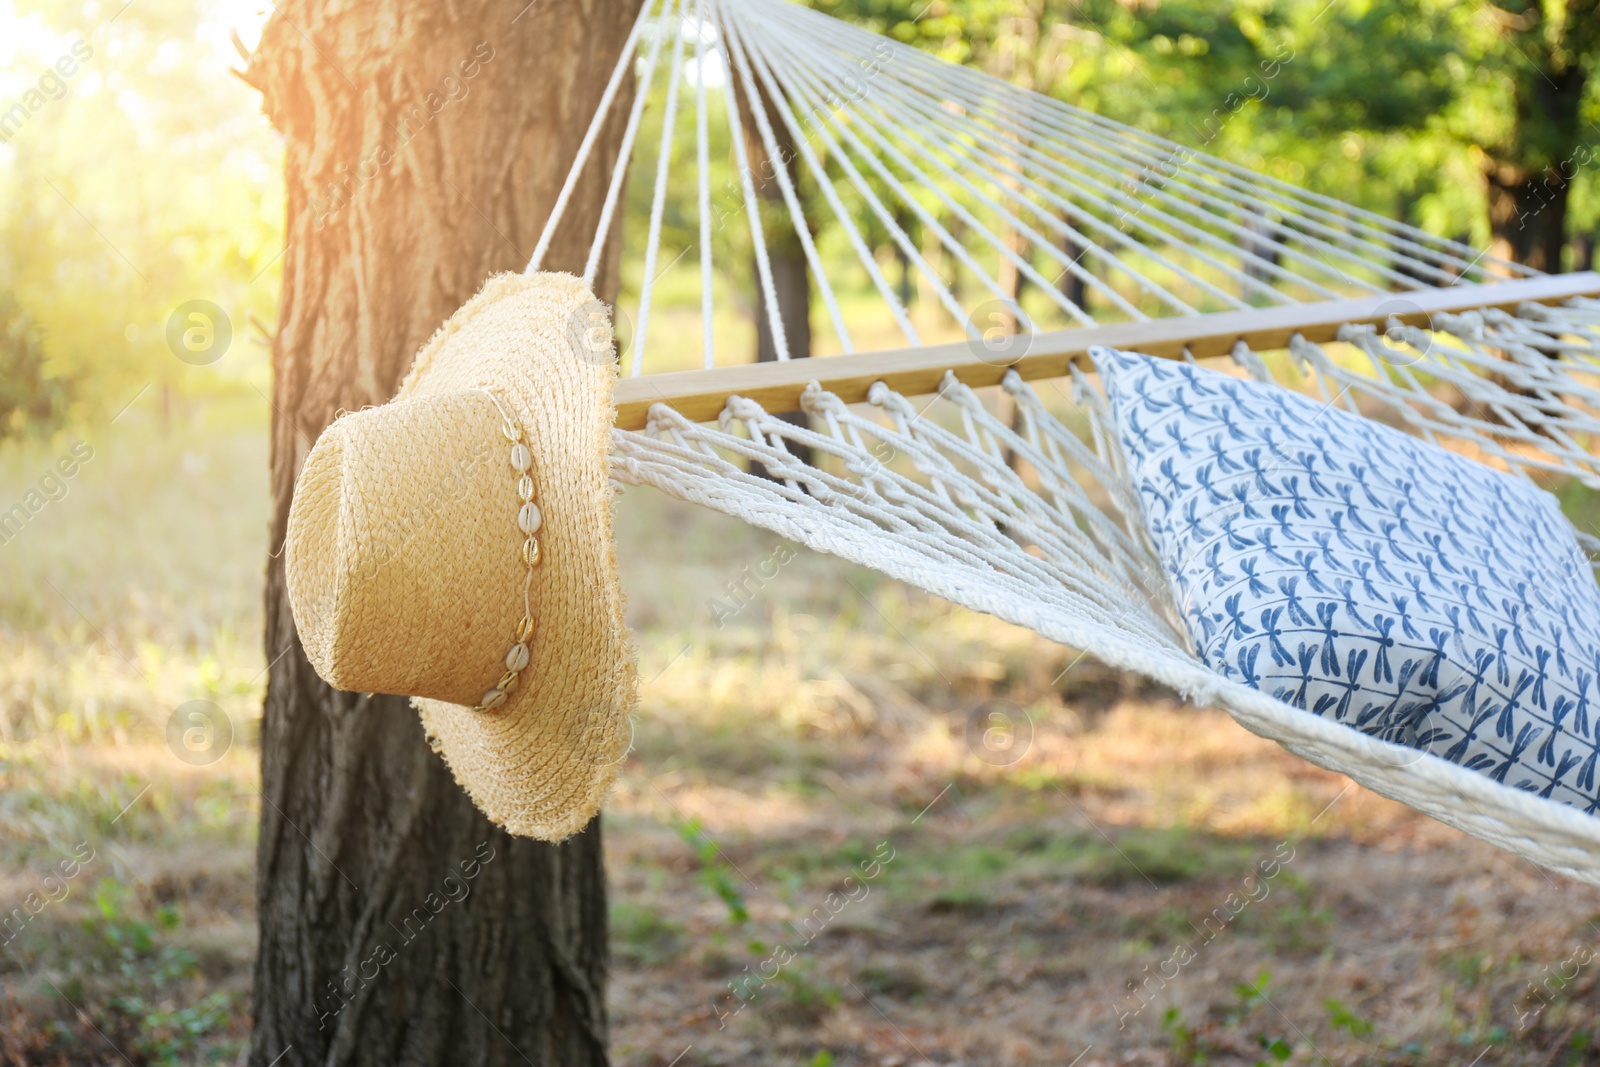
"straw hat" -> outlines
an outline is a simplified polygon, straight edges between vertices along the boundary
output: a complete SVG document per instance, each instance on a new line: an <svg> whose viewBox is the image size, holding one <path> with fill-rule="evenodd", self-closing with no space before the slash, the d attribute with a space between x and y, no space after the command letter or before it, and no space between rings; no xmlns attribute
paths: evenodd
<svg viewBox="0 0 1600 1067"><path fill-rule="evenodd" d="M425 344L393 402L339 417L317 440L298 478L285 542L287 582L296 624L311 664L335 688L411 695L431 743L481 810L511 833L557 841L583 828L597 811L628 745L637 682L613 546L612 492L608 477L615 371L608 314L579 280L566 274L494 276Z"/></svg>

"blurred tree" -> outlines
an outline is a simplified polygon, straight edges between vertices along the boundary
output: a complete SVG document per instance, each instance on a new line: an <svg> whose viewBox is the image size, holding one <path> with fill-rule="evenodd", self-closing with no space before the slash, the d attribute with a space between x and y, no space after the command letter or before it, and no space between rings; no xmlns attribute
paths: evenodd
<svg viewBox="0 0 1600 1067"><path fill-rule="evenodd" d="M1600 229L1600 145L1600 0L1261 0L1225 5L1203 0L809 0L813 6L1106 115L1444 234L1493 245L1495 253L1546 270L1560 269L1562 244Z"/></svg>
<svg viewBox="0 0 1600 1067"><path fill-rule="evenodd" d="M1584 114L1590 81L1600 63L1600 0L1504 0L1484 6L1502 42L1523 62L1509 62L1513 119L1494 138L1483 139L1489 217L1497 254L1546 271L1561 270L1561 249L1566 242L1568 206L1572 180L1582 166L1595 164L1596 127Z"/></svg>
<svg viewBox="0 0 1600 1067"><path fill-rule="evenodd" d="M273 322L275 298L270 279L255 284L281 251L280 147L247 87L230 73L231 53L210 0L145 0L125 8L98 0L56 3L19 3L13 41L0 42L0 65L44 91L42 106L22 117L13 105L27 96L0 94L0 141L0 290L8 290L37 327L50 379L76 381L69 414L89 424L120 412L137 396L176 398L266 385L266 360L244 342L248 321ZM167 320L179 306L198 299L216 304L231 321L234 344L199 361L181 361L167 342ZM6 62L6 46L15 47L14 63Z"/></svg>
<svg viewBox="0 0 1600 1067"><path fill-rule="evenodd" d="M1185 64L1202 77L1182 79L1187 90L1174 94L1183 112L1205 114L1198 128L1208 144L1233 125L1229 148L1250 137L1269 149L1299 138L1310 147L1306 170L1340 178L1310 183L1342 197L1361 197L1363 185L1388 193L1387 213L1446 233L1489 242L1493 253L1544 270L1559 270L1568 236L1568 208L1575 177L1600 161L1595 145L1600 102L1592 74L1600 60L1600 2L1593 0L1504 1L1380 0L1330 6L1322 0L1278 0L1265 4L1219 8L1182 2L1161 3L1125 24L1124 41L1141 52L1190 54ZM1205 108L1221 85L1261 102L1260 115L1231 106ZM1462 199L1462 183L1473 191L1475 204ZM1481 212L1479 226L1462 209Z"/></svg>
<svg viewBox="0 0 1600 1067"><path fill-rule="evenodd" d="M0 293L0 442L8 437L54 430L65 420L76 382L49 373L42 334L36 322L9 293Z"/></svg>
<svg viewBox="0 0 1600 1067"><path fill-rule="evenodd" d="M281 318L274 346L271 557L267 568L265 640L271 667L262 725L262 812L258 858L259 941L251 1063L375 1065L605 1064L606 907L599 822L560 846L511 837L477 811L428 742L405 698L333 691L313 673L294 630L281 553L294 482L312 442L338 411L388 401L421 343L494 272L524 267L605 86L638 7L638 0L572 0L563 4L469 0L446 7L391 1L283 0L269 22L246 76L265 93L267 114L286 139L287 234ZM604 195L603 181L581 184L546 262L554 269L581 269ZM468 893L436 909L443 880L487 852ZM604 130L589 174L610 172L621 137L620 121ZM601 299L614 298L616 243L598 275ZM434 915L421 935L406 936L407 919L425 904Z"/></svg>

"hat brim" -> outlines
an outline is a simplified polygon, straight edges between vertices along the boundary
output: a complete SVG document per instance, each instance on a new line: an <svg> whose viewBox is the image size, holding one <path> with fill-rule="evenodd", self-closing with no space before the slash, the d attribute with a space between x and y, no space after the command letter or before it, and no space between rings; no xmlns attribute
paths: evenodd
<svg viewBox="0 0 1600 1067"><path fill-rule="evenodd" d="M615 375L607 310L575 276L549 274L494 276L422 348L396 399L489 389L521 425L533 455L540 511L542 558L532 574L531 599L537 630L519 686L503 706L488 712L438 699L414 698L430 743L447 763L457 781L486 815L513 834L555 841L582 830L599 810L630 744L637 685L635 656L625 623L613 532L615 493L608 477ZM506 587L461 589L497 618L504 614L507 648L524 606L521 582ZM522 545L514 505L504 514L483 514L481 522L505 529L505 553L516 559Z"/></svg>

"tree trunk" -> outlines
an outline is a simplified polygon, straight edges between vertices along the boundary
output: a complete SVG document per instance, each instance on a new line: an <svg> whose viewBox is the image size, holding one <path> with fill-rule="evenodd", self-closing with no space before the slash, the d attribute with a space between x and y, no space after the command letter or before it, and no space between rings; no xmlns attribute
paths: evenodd
<svg viewBox="0 0 1600 1067"><path fill-rule="evenodd" d="M1253 236L1244 241L1245 250L1263 262L1248 260L1243 263L1243 271L1248 277L1269 285L1280 284L1280 279L1266 266L1276 267L1281 266L1281 248L1286 235L1275 224L1275 220L1265 216L1252 215L1244 218L1241 223Z"/></svg>
<svg viewBox="0 0 1600 1067"><path fill-rule="evenodd" d="M1571 271L1576 272L1582 272L1594 269L1595 261L1595 242L1592 235L1580 233L1573 236L1571 243Z"/></svg>
<svg viewBox="0 0 1600 1067"><path fill-rule="evenodd" d="M1062 268L1058 278L1058 287L1063 296L1071 303L1087 313L1088 309L1088 288L1084 278L1074 271ZM1062 240L1062 252L1081 268L1085 268L1084 260L1087 250L1080 243L1070 236L1064 236ZM1079 220L1069 215L1062 221L1076 229L1080 226Z"/></svg>
<svg viewBox="0 0 1600 1067"><path fill-rule="evenodd" d="M287 599L281 551L295 477L314 439L339 411L388 401L419 346L493 272L523 268L636 13L639 0L567 0L560 4L463 0L445 7L381 0L282 0L247 71L286 142L287 217L280 329L274 341L271 545L266 578L266 652L272 665L262 723L262 813L258 852L259 949L255 977L252 1067L312 1064L406 1065L605 1064L606 905L598 822L560 847L512 838L480 815L426 743L416 714L403 698L334 692L313 673L299 644ZM560 270L581 267L599 203L621 131L610 125L547 262ZM616 272L614 242L598 296L610 300Z"/></svg>
<svg viewBox="0 0 1600 1067"><path fill-rule="evenodd" d="M1494 255L1543 271L1554 273L1561 270L1561 254L1566 241L1566 218L1570 183L1557 173L1532 173L1510 164L1502 164L1486 170L1489 216L1492 240L1491 251Z"/></svg>
<svg viewBox="0 0 1600 1067"><path fill-rule="evenodd" d="M1596 37L1600 6L1592 0L1578 0L1566 5L1560 42L1554 37L1540 5L1516 5L1522 13L1508 37L1524 62L1514 68L1515 133L1510 144L1493 153L1484 168L1493 254L1548 273L1561 272L1570 186L1577 169L1576 151L1584 144L1588 133L1582 114L1590 63L1600 47Z"/></svg>

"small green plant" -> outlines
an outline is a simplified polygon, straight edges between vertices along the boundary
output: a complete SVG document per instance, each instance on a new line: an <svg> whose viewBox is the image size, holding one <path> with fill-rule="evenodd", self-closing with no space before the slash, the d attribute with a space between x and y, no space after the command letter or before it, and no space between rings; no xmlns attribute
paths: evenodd
<svg viewBox="0 0 1600 1067"><path fill-rule="evenodd" d="M1334 916L1331 908L1317 905L1315 888L1305 879L1293 871L1284 870L1278 876L1279 891L1286 894L1289 899L1266 905L1256 920L1263 939L1270 947L1285 951L1315 951L1326 947Z"/></svg>
<svg viewBox="0 0 1600 1067"><path fill-rule="evenodd" d="M1176 1007L1169 1007L1163 1016L1161 1028L1168 1035L1169 1045L1169 1062L1178 1067L1202 1064L1206 1062L1205 1056L1199 1045L1196 1033L1183 1019L1180 1009Z"/></svg>
<svg viewBox="0 0 1600 1067"><path fill-rule="evenodd" d="M1246 1010L1267 999L1267 992L1272 979L1271 971L1262 970L1252 982L1242 982L1235 985L1234 990L1242 1008Z"/></svg>
<svg viewBox="0 0 1600 1067"><path fill-rule="evenodd" d="M1067 865L1074 880L1106 888L1154 882L1158 885L1177 885L1199 878L1223 866L1233 849L1187 827L1131 829L1120 834L1114 843L1095 838L1084 838Z"/></svg>
<svg viewBox="0 0 1600 1067"><path fill-rule="evenodd" d="M716 843L707 835L699 819L686 819L675 824L679 835L693 850L700 864L699 881L727 905L730 923L736 927L744 925L750 917L743 895L736 880L737 874L725 858Z"/></svg>
<svg viewBox="0 0 1600 1067"><path fill-rule="evenodd" d="M612 907L610 917L613 953L621 958L652 967L661 966L674 960L682 953L684 946L684 931L681 925L668 919L649 906L630 902L619 902Z"/></svg>
<svg viewBox="0 0 1600 1067"><path fill-rule="evenodd" d="M1284 1037L1268 1037L1264 1035L1258 1035L1256 1039L1268 1057L1270 1062L1261 1060L1257 1060L1256 1067L1270 1067L1271 1063L1281 1063L1288 1060L1293 1054L1293 1044Z"/></svg>
<svg viewBox="0 0 1600 1067"><path fill-rule="evenodd" d="M1226 1012L1226 1021L1230 1024L1237 1024L1255 1008L1268 1000L1268 991L1272 978L1271 972L1263 969L1253 981L1236 983L1233 988L1236 1002Z"/></svg>
<svg viewBox="0 0 1600 1067"><path fill-rule="evenodd" d="M129 913L129 893L125 886L111 879L102 879L92 888L91 899L97 913L84 921L85 929L125 978L162 987L174 980L194 974L197 965L193 954L181 946L171 945L157 946L157 932L170 932L180 924L178 909L171 905L162 905L155 910L152 923Z"/></svg>
<svg viewBox="0 0 1600 1067"><path fill-rule="evenodd" d="M1330 998L1323 1003L1328 1012L1331 1024L1336 1028L1346 1030L1354 1037L1362 1039L1369 1037L1374 1031L1374 1024L1369 1020L1359 1015L1338 1000Z"/></svg>
<svg viewBox="0 0 1600 1067"><path fill-rule="evenodd" d="M141 997L123 997L112 1002L114 1008L136 1019L139 1029L138 1048L152 1063L165 1067L179 1067L203 1038L217 1030L226 1028L233 1005L233 995L222 992L213 992L194 1005L181 1008L150 1005Z"/></svg>
<svg viewBox="0 0 1600 1067"><path fill-rule="evenodd" d="M1494 968L1494 961L1482 951L1450 951L1440 957L1440 963L1449 976L1463 989L1472 990L1481 984Z"/></svg>
<svg viewBox="0 0 1600 1067"><path fill-rule="evenodd" d="M781 969L773 980L774 1001L769 1009L774 1016L793 1025L814 1025L843 1000L840 992L824 981L812 976L810 966L804 961L797 961Z"/></svg>

